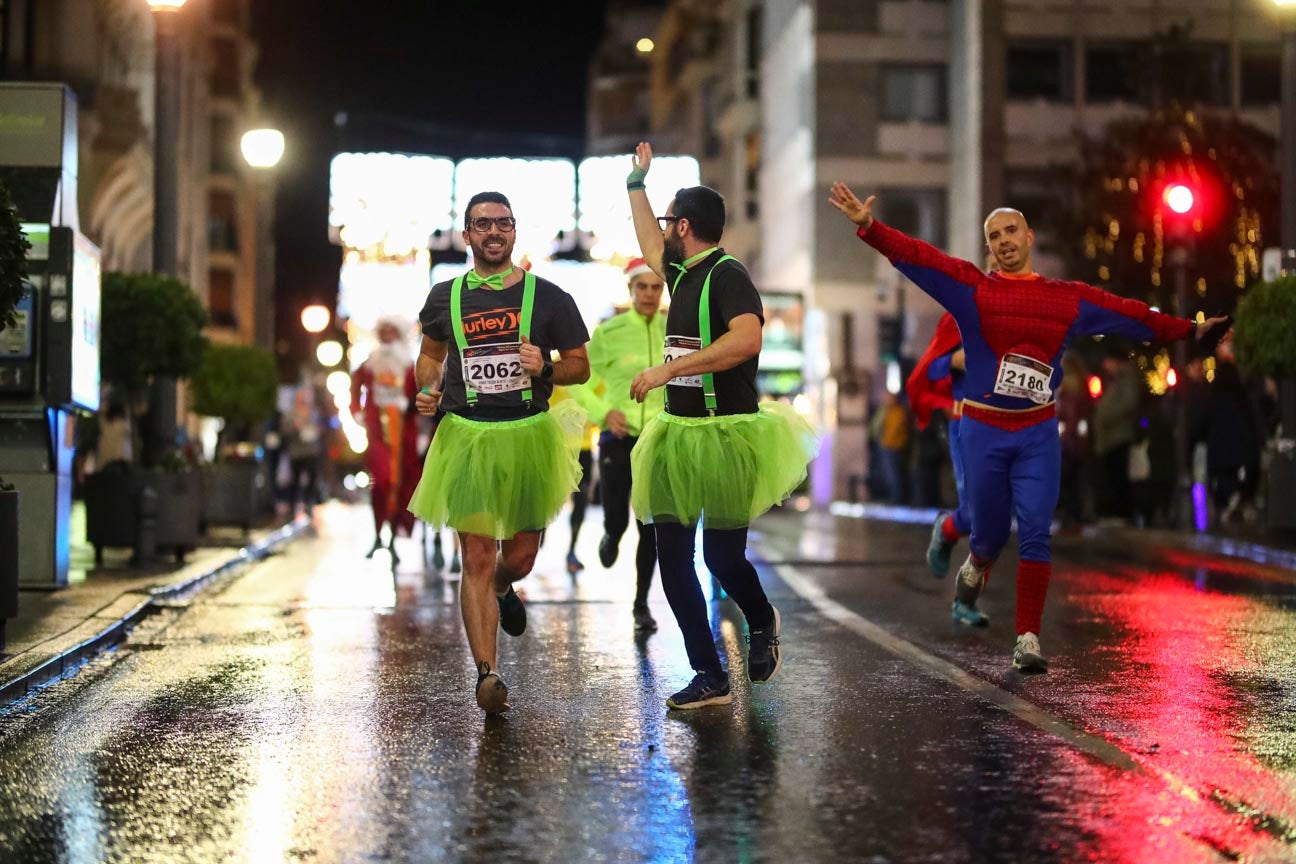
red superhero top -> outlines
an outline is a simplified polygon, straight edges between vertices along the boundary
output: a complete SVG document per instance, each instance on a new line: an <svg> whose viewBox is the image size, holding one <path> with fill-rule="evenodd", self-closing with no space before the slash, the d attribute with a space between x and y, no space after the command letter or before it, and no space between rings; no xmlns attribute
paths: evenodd
<svg viewBox="0 0 1296 864"><path fill-rule="evenodd" d="M1061 356L1069 340L1083 335L1120 335L1141 341L1167 341L1185 338L1194 330L1193 322L1156 312L1142 302L1119 297L1085 283L1050 279L1037 275L1016 277L998 272L984 273L974 264L947 255L874 219L868 230L858 229L858 236L885 256L897 269L949 311L962 334L966 365L964 416L1011 431L1024 428L1054 416L1053 394L1062 380Z"/></svg>
<svg viewBox="0 0 1296 864"><path fill-rule="evenodd" d="M929 423L932 411L941 410L951 412L956 401L960 396L954 393L951 376L947 370L941 369L944 374L930 374L937 371L938 362L959 347L961 338L958 327L952 316L946 313L939 321L931 342L911 373L906 383L906 392L912 413L919 429L925 429Z"/></svg>

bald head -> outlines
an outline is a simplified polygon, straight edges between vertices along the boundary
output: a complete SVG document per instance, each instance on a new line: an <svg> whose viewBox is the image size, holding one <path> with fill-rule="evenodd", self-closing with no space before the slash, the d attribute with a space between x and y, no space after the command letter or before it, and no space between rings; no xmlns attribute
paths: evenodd
<svg viewBox="0 0 1296 864"><path fill-rule="evenodd" d="M984 233L988 251L995 258L996 268L1007 274L1032 274L1031 249L1035 237L1022 212L1012 208L997 208L988 215L984 223Z"/></svg>

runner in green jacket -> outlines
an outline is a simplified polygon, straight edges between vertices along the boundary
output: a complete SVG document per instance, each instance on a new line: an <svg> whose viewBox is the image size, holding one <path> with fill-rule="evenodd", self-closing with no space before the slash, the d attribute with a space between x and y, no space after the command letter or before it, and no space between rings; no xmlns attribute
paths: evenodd
<svg viewBox="0 0 1296 864"><path fill-rule="evenodd" d="M571 395L588 413L591 421L602 429L599 441L600 486L604 513L604 535L599 545L599 559L606 568L615 563L620 541L628 526L631 482L630 454L645 424L664 409L664 389L653 390L641 404L630 393L631 381L646 368L661 364L667 317L660 307L664 283L640 257L629 262L626 268L632 308L603 322L595 330L588 345L591 369L589 383L571 388ZM634 611L635 631L652 632L658 628L647 607L647 596L656 562L656 544L654 527L636 521L639 535L636 557L637 583Z"/></svg>

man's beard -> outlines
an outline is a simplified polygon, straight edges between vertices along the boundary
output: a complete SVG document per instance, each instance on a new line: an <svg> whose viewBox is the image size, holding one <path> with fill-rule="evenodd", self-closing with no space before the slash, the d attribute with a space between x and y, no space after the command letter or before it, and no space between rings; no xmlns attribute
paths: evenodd
<svg viewBox="0 0 1296 864"><path fill-rule="evenodd" d="M686 258L683 246L682 239L675 237L669 237L664 240L662 257L664 268L671 269L673 265L682 265Z"/></svg>
<svg viewBox="0 0 1296 864"><path fill-rule="evenodd" d="M512 252L513 244L506 239L492 236L485 239L479 243L472 246L475 259L488 264L498 264L508 260ZM486 249L486 241L497 241L503 239L503 245L499 251L491 251Z"/></svg>

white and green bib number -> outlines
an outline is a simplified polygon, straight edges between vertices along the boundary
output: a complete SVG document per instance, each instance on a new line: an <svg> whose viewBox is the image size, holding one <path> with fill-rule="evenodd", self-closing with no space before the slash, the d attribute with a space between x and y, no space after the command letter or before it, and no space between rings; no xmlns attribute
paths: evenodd
<svg viewBox="0 0 1296 864"><path fill-rule="evenodd" d="M1039 404L1046 404L1052 400L1053 394L1050 385L1054 370L1052 366L1021 354L1007 353L1001 360L994 388L994 393L1015 398L1024 398Z"/></svg>
<svg viewBox="0 0 1296 864"><path fill-rule="evenodd" d="M663 351L663 362L670 362L696 352L703 346L700 338L667 335L665 340ZM671 386L703 388L703 376L682 376L671 379Z"/></svg>
<svg viewBox="0 0 1296 864"><path fill-rule="evenodd" d="M531 385L530 375L522 369L520 353L521 342L497 343L463 349L462 358L463 375L466 388L476 393L503 393L529 389Z"/></svg>
<svg viewBox="0 0 1296 864"><path fill-rule="evenodd" d="M709 268L705 278L699 299L699 338L668 336L663 347L664 362L693 353L712 344L709 298L711 278L715 268L726 261L737 259L729 255L724 255ZM702 387L707 416L714 416L717 408L714 374L708 372L698 376L690 376L672 379L671 386ZM679 283L688 270L681 270L671 288L673 298ZM677 343L672 345L673 339Z"/></svg>
<svg viewBox="0 0 1296 864"><path fill-rule="evenodd" d="M452 282L451 297L451 315L456 345L460 354L466 397L469 406L476 404L480 394L500 394L520 391L523 402L529 405L532 399L531 376L522 369L520 354L521 341L468 346L462 323L462 293L465 277L461 275ZM519 327L519 337L529 338L535 291L535 276L529 272L524 275L524 291Z"/></svg>

